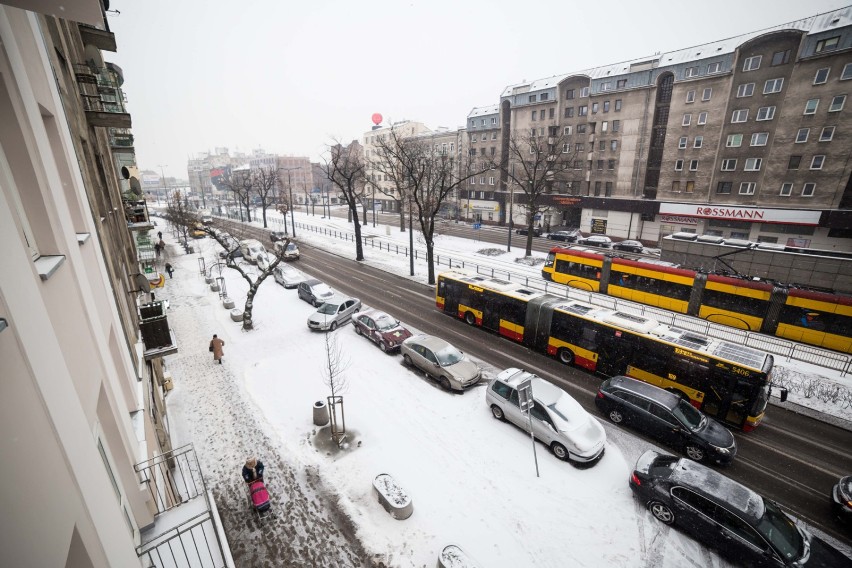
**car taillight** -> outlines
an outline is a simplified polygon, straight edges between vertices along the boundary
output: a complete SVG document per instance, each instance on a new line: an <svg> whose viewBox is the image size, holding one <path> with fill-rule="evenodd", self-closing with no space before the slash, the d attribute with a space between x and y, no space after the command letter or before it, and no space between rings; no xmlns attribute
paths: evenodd
<svg viewBox="0 0 852 568"><path fill-rule="evenodd" d="M597 398L602 399L604 398L604 394L603 393L600 389L597 393Z"/></svg>
<svg viewBox="0 0 852 568"><path fill-rule="evenodd" d="M641 486L641 480L638 476L635 471L631 474L630 482L633 484L637 486Z"/></svg>

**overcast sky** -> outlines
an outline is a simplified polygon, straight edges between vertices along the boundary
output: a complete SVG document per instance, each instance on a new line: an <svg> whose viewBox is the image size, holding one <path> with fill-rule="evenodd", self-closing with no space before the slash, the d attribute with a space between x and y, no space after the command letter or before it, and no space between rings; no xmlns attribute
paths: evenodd
<svg viewBox="0 0 852 568"><path fill-rule="evenodd" d="M376 1L315 0L307 2L280 1L113 0L108 20L117 40L118 52L104 55L125 70L125 92L132 117L138 166L158 171L163 164L167 176L186 178L187 158L219 146L247 152L259 147L276 154L306 156L316 161L331 141L357 139L372 126L371 115L378 111L388 122L406 119L420 121L431 127L462 127L471 108L498 103L501 92L507 85L697 45L788 22L844 6L843 0L716 0L711 2L604 0L595 2L482 0Z"/></svg>

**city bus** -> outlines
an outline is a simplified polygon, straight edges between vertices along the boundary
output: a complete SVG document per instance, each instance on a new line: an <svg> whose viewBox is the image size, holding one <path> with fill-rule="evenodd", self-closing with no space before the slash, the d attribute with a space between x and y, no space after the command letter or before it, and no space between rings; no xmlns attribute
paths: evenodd
<svg viewBox="0 0 852 568"><path fill-rule="evenodd" d="M708 337L626 312L597 307L538 291L522 285L498 279L450 271L439 274L436 290L436 308L464 321L551 356L568 365L572 364L603 376L626 375L655 385L678 394L705 413L729 425L751 431L760 423L765 414L770 390L773 356L759 350ZM787 393L782 389L782 401Z"/></svg>

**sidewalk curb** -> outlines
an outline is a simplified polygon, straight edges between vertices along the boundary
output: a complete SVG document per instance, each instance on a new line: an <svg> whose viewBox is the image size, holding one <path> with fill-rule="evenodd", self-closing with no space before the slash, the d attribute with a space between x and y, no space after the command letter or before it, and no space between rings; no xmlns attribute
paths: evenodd
<svg viewBox="0 0 852 568"><path fill-rule="evenodd" d="M776 400L770 400L770 404L777 406L798 414L803 415L821 422L833 425L844 430L852 432L852 421L851 421L804 406L789 401L785 402L781 402Z"/></svg>

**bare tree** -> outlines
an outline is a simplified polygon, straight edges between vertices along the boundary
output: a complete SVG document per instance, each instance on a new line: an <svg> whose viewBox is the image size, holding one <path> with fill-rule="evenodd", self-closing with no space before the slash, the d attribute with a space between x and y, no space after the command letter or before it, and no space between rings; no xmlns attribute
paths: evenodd
<svg viewBox="0 0 852 568"><path fill-rule="evenodd" d="M262 213L263 227L267 229L267 209L276 203L275 189L278 184L278 173L275 168L260 168L251 171L252 189L255 195L259 196Z"/></svg>
<svg viewBox="0 0 852 568"><path fill-rule="evenodd" d="M322 168L326 176L333 185L338 188L341 198L346 202L353 224L355 233L356 255L355 260L360 261L364 260L363 247L361 236L361 225L358 213L358 205L362 202L365 190L365 165L362 158L362 149L357 140L353 140L348 146L338 143L329 147L329 158L325 160Z"/></svg>
<svg viewBox="0 0 852 568"><path fill-rule="evenodd" d="M558 127L550 126L548 132L549 136L538 136L530 132L523 134L515 131L508 140L508 161L493 162L491 167L501 170L507 180L508 190L512 192L518 187L522 194L517 203L526 213L527 235L525 253L527 257L531 255L535 218L550 207L544 203L542 197L565 185L574 174L568 174L575 169L576 147L572 150L570 138L564 136Z"/></svg>
<svg viewBox="0 0 852 568"><path fill-rule="evenodd" d="M369 165L383 180L392 183L390 188L377 183L377 179L369 179L368 183L375 193L376 190L394 201L399 215L399 222L400 232L405 232L405 213L407 209L410 181L404 165L406 161L402 143L403 137L398 130L391 128L389 132L382 136L376 137L374 157L370 160Z"/></svg>
<svg viewBox="0 0 852 568"><path fill-rule="evenodd" d="M235 200L241 208L245 207L246 213L246 222L251 222L251 213L250 208L251 198L254 192L254 182L252 174L249 169L241 169L237 170L232 170L227 176L223 176L220 186L233 193Z"/></svg>
<svg viewBox="0 0 852 568"><path fill-rule="evenodd" d="M177 228L182 237L181 239L185 245L188 241L189 233L198 223L197 215L194 211L190 211L186 200L180 190L174 190L172 194L171 198L167 205L166 215L168 220L173 226Z"/></svg>
<svg viewBox="0 0 852 568"><path fill-rule="evenodd" d="M342 410L343 403L342 394L348 389L348 381L344 373L351 363L345 356L337 341L337 336L333 331L325 334L325 349L326 359L323 366L323 383L330 388L331 393L329 400L332 439L339 444L341 440L341 435L345 433L345 424L339 424L344 415L337 416L337 400Z"/></svg>

